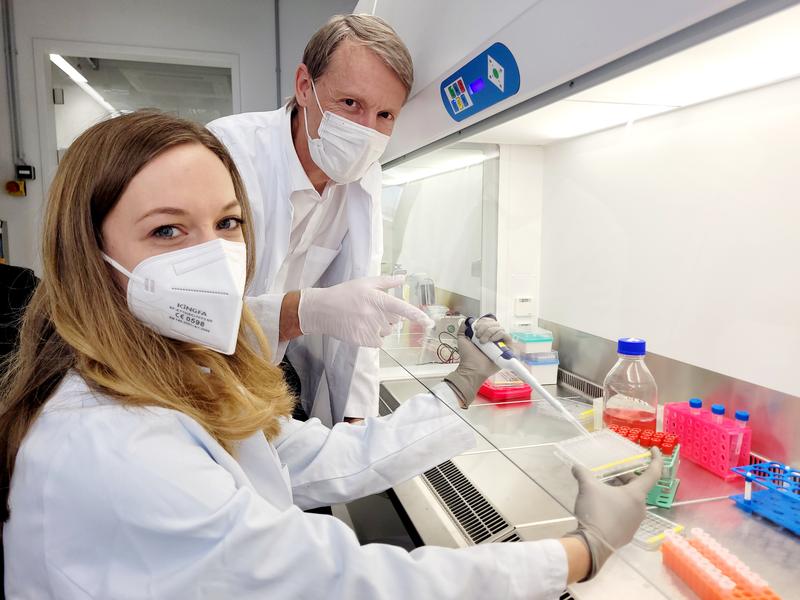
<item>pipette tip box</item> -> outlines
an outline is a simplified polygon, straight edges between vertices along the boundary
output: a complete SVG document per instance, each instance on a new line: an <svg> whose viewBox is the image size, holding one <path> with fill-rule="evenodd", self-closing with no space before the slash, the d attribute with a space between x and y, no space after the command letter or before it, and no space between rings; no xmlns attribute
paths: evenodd
<svg viewBox="0 0 800 600"><path fill-rule="evenodd" d="M582 465L590 471L599 479L603 480L612 478L619 475L636 471L646 466L650 463L652 456L650 451L607 429L565 440L555 444L555 454L568 465Z"/></svg>
<svg viewBox="0 0 800 600"><path fill-rule="evenodd" d="M723 546L702 530L694 528L689 532L689 537L685 538L672 532L666 532L664 542L661 546L663 563L677 575L703 600L778 600L779 596L769 587L768 583Z"/></svg>

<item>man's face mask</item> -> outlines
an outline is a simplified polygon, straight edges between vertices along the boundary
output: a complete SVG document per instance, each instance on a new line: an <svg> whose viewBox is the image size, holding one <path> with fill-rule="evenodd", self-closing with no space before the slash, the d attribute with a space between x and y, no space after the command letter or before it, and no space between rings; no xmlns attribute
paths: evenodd
<svg viewBox="0 0 800 600"><path fill-rule="evenodd" d="M383 154L390 137L372 129L364 126L329 111L323 111L312 80L311 84L316 102L323 116L318 129L318 139L312 139L309 134L307 118L307 108L303 108L304 120L310 155L315 164L329 177L334 181L341 184L353 182L361 179L368 169Z"/></svg>
<svg viewBox="0 0 800 600"><path fill-rule="evenodd" d="M130 272L104 253L103 258L117 270L128 276L127 301L129 308L136 318L165 337L198 344L224 354L234 354L242 311L246 274L246 249L244 243L217 239L205 243L157 255L143 260Z"/></svg>

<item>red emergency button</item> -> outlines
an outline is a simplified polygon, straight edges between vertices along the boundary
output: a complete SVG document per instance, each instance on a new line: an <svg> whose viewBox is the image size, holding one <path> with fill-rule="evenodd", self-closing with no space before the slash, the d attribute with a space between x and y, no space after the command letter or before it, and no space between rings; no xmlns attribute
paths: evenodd
<svg viewBox="0 0 800 600"><path fill-rule="evenodd" d="M6 193L13 196L26 196L25 182L22 180L11 180L6 182L5 187Z"/></svg>

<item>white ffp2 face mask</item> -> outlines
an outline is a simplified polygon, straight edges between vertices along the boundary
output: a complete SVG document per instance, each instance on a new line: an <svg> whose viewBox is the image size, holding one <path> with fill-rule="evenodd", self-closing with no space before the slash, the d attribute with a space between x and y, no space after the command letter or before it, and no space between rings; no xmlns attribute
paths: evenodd
<svg viewBox="0 0 800 600"><path fill-rule="evenodd" d="M244 243L218 239L204 243L144 259L130 272L104 253L103 258L117 270L128 276L127 301L129 308L136 318L165 337L198 344L227 355L235 351L242 310L246 276L246 249Z"/></svg>
<svg viewBox="0 0 800 600"><path fill-rule="evenodd" d="M314 85L312 80L312 90L322 116L317 139L312 139L308 129L307 108L303 108L304 120L310 155L315 164L329 177L334 181L341 184L349 183L361 179L368 169L384 153L390 137L373 129L366 127L329 111L323 111L318 99Z"/></svg>

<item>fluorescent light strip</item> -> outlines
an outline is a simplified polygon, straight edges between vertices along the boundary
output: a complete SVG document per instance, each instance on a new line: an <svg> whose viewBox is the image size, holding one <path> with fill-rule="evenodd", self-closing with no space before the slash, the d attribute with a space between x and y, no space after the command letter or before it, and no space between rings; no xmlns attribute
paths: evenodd
<svg viewBox="0 0 800 600"><path fill-rule="evenodd" d="M118 113L117 109L108 102L93 88L88 84L88 80L68 62L60 55L55 54L49 54L50 60L57 66L75 83L86 93L102 107L107 111L111 113Z"/></svg>
<svg viewBox="0 0 800 600"><path fill-rule="evenodd" d="M477 157L471 157L459 162L455 163L450 162L438 168L426 168L424 173L405 177L400 176L395 178L388 172L381 185L390 186L403 185L447 173L459 170L468 167L477 165L499 156L499 152L495 151L488 154ZM402 168L402 164L398 167Z"/></svg>
<svg viewBox="0 0 800 600"><path fill-rule="evenodd" d="M88 80L68 62L60 55L56 54L50 54L49 56L51 61L56 65L72 80L77 83L87 83Z"/></svg>
<svg viewBox="0 0 800 600"><path fill-rule="evenodd" d="M118 111L109 103L93 88L87 83L76 82L77 85L82 89L91 97L101 106L106 110L111 113L117 113Z"/></svg>

